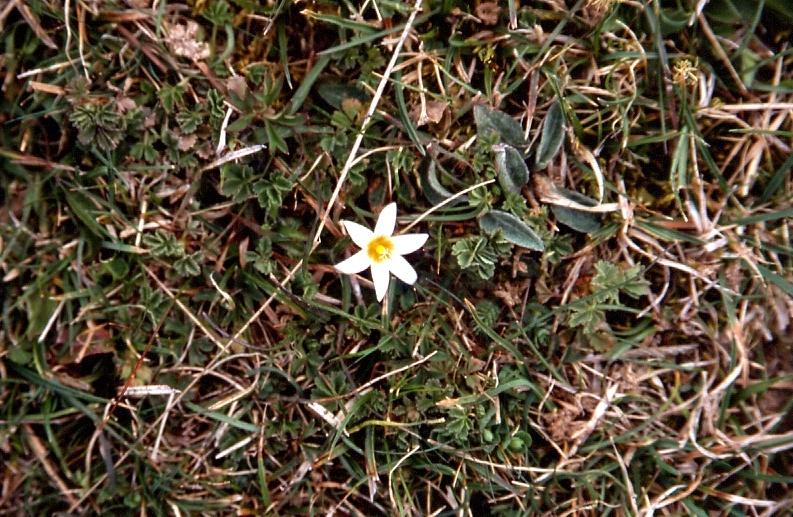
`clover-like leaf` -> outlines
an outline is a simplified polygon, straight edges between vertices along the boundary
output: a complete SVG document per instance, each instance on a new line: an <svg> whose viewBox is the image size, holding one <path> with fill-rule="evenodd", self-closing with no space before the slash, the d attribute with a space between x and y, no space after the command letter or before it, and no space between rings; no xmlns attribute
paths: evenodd
<svg viewBox="0 0 793 517"><path fill-rule="evenodd" d="M71 122L78 130L78 141L85 146L96 146L103 151L110 152L114 150L124 138L125 126L124 121L116 112L110 103L88 103L76 107L70 115Z"/></svg>
<svg viewBox="0 0 793 517"><path fill-rule="evenodd" d="M624 270L612 263L601 259L595 265L596 272L591 281L591 285L595 299L602 303L610 303L615 304L619 303L619 293L621 292L634 299L649 294L649 282L643 278L642 266L636 265Z"/></svg>
<svg viewBox="0 0 793 517"><path fill-rule="evenodd" d="M501 238L491 238L479 235L475 235L460 239L453 246L451 251L461 269L467 270L484 281L493 277L496 264L500 258L508 255L512 245Z"/></svg>
<svg viewBox="0 0 793 517"><path fill-rule="evenodd" d="M143 244L148 249L152 256L157 257L182 257L184 254L184 249L174 234L162 230L158 230L153 234L148 234L143 237Z"/></svg>
<svg viewBox="0 0 793 517"><path fill-rule="evenodd" d="M185 277L188 276L200 276L201 270L200 262L202 257L201 251L189 255L185 255L174 262L173 267L178 274Z"/></svg>
<svg viewBox="0 0 793 517"><path fill-rule="evenodd" d="M178 113L177 112L176 119L183 133L188 134L195 132L198 127L203 123L203 115L198 111L185 110Z"/></svg>

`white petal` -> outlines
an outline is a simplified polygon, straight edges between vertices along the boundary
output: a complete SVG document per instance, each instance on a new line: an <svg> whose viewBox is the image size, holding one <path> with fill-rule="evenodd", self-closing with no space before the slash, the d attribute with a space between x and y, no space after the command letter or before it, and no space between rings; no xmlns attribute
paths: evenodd
<svg viewBox="0 0 793 517"><path fill-rule="evenodd" d="M413 285L417 279L417 274L413 267L400 255L394 255L390 261L389 266L390 271L398 278L409 285Z"/></svg>
<svg viewBox="0 0 793 517"><path fill-rule="evenodd" d="M394 245L394 252L399 255L403 255L411 253L421 248L428 239L429 235L421 233L423 234L408 234L395 236L391 239Z"/></svg>
<svg viewBox="0 0 793 517"><path fill-rule="evenodd" d="M391 203L383 208L379 216L374 230L374 234L377 235L391 236L394 231L396 223L396 214L397 210L396 203Z"/></svg>
<svg viewBox="0 0 793 517"><path fill-rule="evenodd" d="M390 279L389 267L387 263L372 263L371 270L372 277L378 302L382 301L387 291Z"/></svg>
<svg viewBox="0 0 793 517"><path fill-rule="evenodd" d="M337 270L345 274L355 274L364 270L370 266L371 262L365 250L361 250L347 259L334 266Z"/></svg>
<svg viewBox="0 0 793 517"><path fill-rule="evenodd" d="M361 225L352 221L343 220L341 221L348 234L356 245L365 249L373 236L372 231Z"/></svg>

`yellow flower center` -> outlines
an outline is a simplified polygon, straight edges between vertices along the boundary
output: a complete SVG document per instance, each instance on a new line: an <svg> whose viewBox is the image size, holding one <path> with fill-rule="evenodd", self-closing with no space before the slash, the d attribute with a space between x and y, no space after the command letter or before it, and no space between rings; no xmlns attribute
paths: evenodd
<svg viewBox="0 0 793 517"><path fill-rule="evenodd" d="M367 247L367 253L371 261L378 263L385 261L391 258L394 247L393 243L390 238L383 236L377 236L370 241Z"/></svg>

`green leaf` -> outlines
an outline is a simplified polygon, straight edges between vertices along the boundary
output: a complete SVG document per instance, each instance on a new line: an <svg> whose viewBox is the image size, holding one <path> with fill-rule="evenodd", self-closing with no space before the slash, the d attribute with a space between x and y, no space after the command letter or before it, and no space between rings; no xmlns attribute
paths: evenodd
<svg viewBox="0 0 793 517"><path fill-rule="evenodd" d="M666 35L678 32L684 28L688 23L691 16L688 12L682 9L668 9L660 10L660 26L662 34L666 36Z"/></svg>
<svg viewBox="0 0 793 517"><path fill-rule="evenodd" d="M485 248L486 244L486 239L482 237L473 237L462 239L455 243L452 249L452 253L457 259L458 265L463 269L471 268L474 264L479 251Z"/></svg>
<svg viewBox="0 0 793 517"><path fill-rule="evenodd" d="M231 23L233 19L233 15L230 11L230 8L228 4L225 0L216 0L207 7L201 15L213 24L213 25L220 26Z"/></svg>
<svg viewBox="0 0 793 517"><path fill-rule="evenodd" d="M624 281L624 275L622 270L615 264L604 260L601 260L596 263L595 268L596 272L591 281L591 286L596 299L601 302L609 302L615 304L619 302L618 297L619 293L617 287Z"/></svg>
<svg viewBox="0 0 793 517"><path fill-rule="evenodd" d="M495 164L499 182L505 192L509 192L520 193L522 187L528 183L530 173L526 164L520 151L509 145L502 144L493 145L496 160Z"/></svg>
<svg viewBox="0 0 793 517"><path fill-rule="evenodd" d="M251 167L247 165L241 165L231 163L221 166L220 184L222 193L237 202L242 201L252 196L253 171Z"/></svg>
<svg viewBox="0 0 793 517"><path fill-rule="evenodd" d="M330 56L321 56L314 64L309 72L304 78L297 90L295 92L290 100L288 113L295 114L300 108L310 92L313 85L321 73L330 62Z"/></svg>
<svg viewBox="0 0 793 517"><path fill-rule="evenodd" d="M363 103L367 100L367 96L365 92L356 86L343 84L335 82L326 82L318 85L317 92L322 99L328 104L336 109L340 109L345 99L354 99Z"/></svg>
<svg viewBox="0 0 793 517"><path fill-rule="evenodd" d="M687 126L683 126L673 157L670 169L670 186L678 207L681 213L685 213L679 191L687 186L687 176L689 145L689 130Z"/></svg>
<svg viewBox="0 0 793 517"><path fill-rule="evenodd" d="M785 278L777 274L771 270L759 264L755 264L758 270L765 280L777 286L789 296L793 298L793 284Z"/></svg>
<svg viewBox="0 0 793 517"><path fill-rule="evenodd" d="M30 365L33 361L33 356L31 352L25 349L18 345L11 349L7 356L13 363L20 365Z"/></svg>
<svg viewBox="0 0 793 517"><path fill-rule="evenodd" d="M624 270L620 269L616 264L605 260L600 260L595 265L596 272L591 281L593 295L598 302L619 304L619 293L622 292L632 298L637 298L649 293L649 282L642 277L642 268L639 264Z"/></svg>
<svg viewBox="0 0 793 517"><path fill-rule="evenodd" d="M184 93L184 87L178 84L173 86L169 85L163 85L159 92L159 98L162 106L166 113L171 113L177 103L180 102Z"/></svg>
<svg viewBox="0 0 793 517"><path fill-rule="evenodd" d="M162 230L158 230L153 234L148 234L143 237L143 244L148 249L152 256L157 257L182 257L184 254L184 250L174 234Z"/></svg>
<svg viewBox="0 0 793 517"><path fill-rule="evenodd" d="M185 277L190 276L198 276L201 272L201 267L199 263L201 257L201 253L200 251L190 255L186 255L178 259L173 265L174 270L181 276Z"/></svg>
<svg viewBox="0 0 793 517"><path fill-rule="evenodd" d="M527 143L524 137L523 130L519 123L507 114L490 108L484 105L479 104L473 107L474 117L477 128L477 134L484 139L488 134L493 133L498 134L501 141L516 148L523 148L527 147Z"/></svg>
<svg viewBox="0 0 793 517"><path fill-rule="evenodd" d="M593 213L571 208L555 205L551 205L551 210L558 221L576 231L583 233L591 233L597 231L601 226L598 217ZM582 205L592 207L597 205L596 201L577 192L562 188L556 187L557 193L570 200Z"/></svg>
<svg viewBox="0 0 793 517"><path fill-rule="evenodd" d="M516 245L537 251L544 251L544 246L543 242L533 229L528 226L525 222L510 213L498 210L492 210L479 219L480 228L486 233L493 234L500 231L504 239Z"/></svg>
<svg viewBox="0 0 793 517"><path fill-rule="evenodd" d="M441 203L454 195L444 187L437 178L436 169L436 163L431 160L425 171L420 177L422 190L425 197L428 201L434 205ZM467 196L461 196L448 204L451 206L458 204L467 202Z"/></svg>
<svg viewBox="0 0 793 517"><path fill-rule="evenodd" d="M190 134L196 131L203 121L203 117L200 112L196 111L184 110L186 111L181 111L176 115L176 119L183 133Z"/></svg>
<svg viewBox="0 0 793 517"><path fill-rule="evenodd" d="M399 113L404 129L408 136L422 155L426 154L425 148L417 129L411 119L404 95L404 86L401 80L401 74L396 74L395 92L395 96Z"/></svg>
<svg viewBox="0 0 793 517"><path fill-rule="evenodd" d="M226 108L223 103L224 101L223 95L215 88L211 88L207 93L207 104L210 117L213 121L221 121L224 117Z"/></svg>
<svg viewBox="0 0 793 517"><path fill-rule="evenodd" d="M94 214L90 213L86 207L93 206L87 197L81 193L75 192L74 193L66 192L65 195L68 205L80 221L96 236L106 238L109 236L105 228L98 223Z"/></svg>
<svg viewBox="0 0 793 517"><path fill-rule="evenodd" d="M258 433L261 431L260 427L249 422L238 419L216 411L212 411L188 401L182 402L192 411L206 416L221 423L224 423L241 430L253 433Z"/></svg>
<svg viewBox="0 0 793 517"><path fill-rule="evenodd" d="M565 122L564 115L561 103L557 100L549 109L544 122L540 142L536 154L536 166L541 169L546 167L555 157L560 149L564 139Z"/></svg>
<svg viewBox="0 0 793 517"><path fill-rule="evenodd" d="M265 119L265 129L268 140L268 147L272 152L279 151L283 152L284 154L288 154L288 146L281 133L282 131L287 132L282 126L278 126Z"/></svg>
<svg viewBox="0 0 793 517"><path fill-rule="evenodd" d="M404 24L394 25L384 30L376 32L370 32L373 28L361 23L357 23L340 17L313 13L312 17L328 22L343 26L350 26L354 25L356 31L361 32L361 36L352 38L345 42L322 51L317 54L320 56L332 54L340 52L378 40L390 34L404 30ZM433 10L419 16L414 21L414 26L419 26L431 16L437 12L437 10Z"/></svg>
<svg viewBox="0 0 793 517"><path fill-rule="evenodd" d="M508 255L511 249L511 244L499 238L489 238L477 235L460 239L452 246L452 253L461 269L469 271L483 280L491 279L495 271L495 266L500 258Z"/></svg>
<svg viewBox="0 0 793 517"><path fill-rule="evenodd" d="M589 332L593 332L597 328L598 324L605 319L605 312L595 303L590 303L583 306L576 306L571 311L569 322L570 326L575 327L582 327Z"/></svg>
<svg viewBox="0 0 793 517"><path fill-rule="evenodd" d="M625 271L625 280L620 287L621 291L630 297L635 299L649 294L649 282L642 277L642 265L636 265L629 268Z"/></svg>
<svg viewBox="0 0 793 517"><path fill-rule="evenodd" d="M768 202L771 198L780 188L783 184L785 179L788 175L790 170L793 165L793 154L791 154L773 175L771 179L767 184L762 194L761 199L763 203Z"/></svg>
<svg viewBox="0 0 793 517"><path fill-rule="evenodd" d="M248 128L252 125L255 114L253 113L249 113L239 117L238 119L231 123L227 127L227 133L232 134L239 133L239 132Z"/></svg>
<svg viewBox="0 0 793 517"><path fill-rule="evenodd" d="M256 182L253 187L253 192L257 197L260 206L266 210L268 216L275 217L280 207L282 206L284 197L293 187L293 179L287 178L277 172L269 175L266 179Z"/></svg>
<svg viewBox="0 0 793 517"><path fill-rule="evenodd" d="M78 141L85 146L95 146L106 152L113 151L123 139L126 127L123 119L115 112L114 108L110 103L104 104L92 104L78 105L70 115L71 122L78 130Z"/></svg>
<svg viewBox="0 0 793 517"><path fill-rule="evenodd" d="M156 150L152 144L145 139L144 140L137 142L130 147L130 156L139 160L142 159L152 164L158 156Z"/></svg>

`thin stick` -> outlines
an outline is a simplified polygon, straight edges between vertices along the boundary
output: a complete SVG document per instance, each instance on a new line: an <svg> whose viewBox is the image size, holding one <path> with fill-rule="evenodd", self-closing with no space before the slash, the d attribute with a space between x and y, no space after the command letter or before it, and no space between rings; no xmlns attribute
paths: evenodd
<svg viewBox="0 0 793 517"><path fill-rule="evenodd" d="M167 419L168 414L172 407L174 396L175 391L171 391L168 397L163 415L157 435L155 441L152 452L150 456L152 461L157 462L159 450Z"/></svg>
<svg viewBox="0 0 793 517"><path fill-rule="evenodd" d="M746 87L730 61L730 60L726 53L720 44L705 18L703 14L699 14L697 17L704 34L714 48L714 52L727 69L729 74L740 89L741 93L745 94L749 92Z"/></svg>
<svg viewBox="0 0 793 517"><path fill-rule="evenodd" d="M439 209L465 194L483 186L493 183L496 179L490 179L476 184L456 193L423 213L398 233L400 234L409 230L428 216L435 211Z"/></svg>
<svg viewBox="0 0 793 517"><path fill-rule="evenodd" d="M204 171L217 167L226 163L255 153L262 150L267 147L262 144L258 144L227 153L202 168L202 171Z"/></svg>
<svg viewBox="0 0 793 517"><path fill-rule="evenodd" d="M80 502L76 500L71 490L61 478L53 465L47 458L47 449L28 424L23 424L22 429L28 443L36 458L42 465L46 473L62 494L72 506L74 508L78 507Z"/></svg>
<svg viewBox="0 0 793 517"><path fill-rule="evenodd" d="M397 508L396 502L393 491L393 484L392 480L394 472L411 456L421 449L419 445L415 445L406 455L399 459L396 463L391 469L388 474L388 478L389 498L392 504L392 508Z"/></svg>
<svg viewBox="0 0 793 517"><path fill-rule="evenodd" d="M73 62L70 53L70 48L72 37L70 22L70 0L64 0L64 18L67 37L66 38L65 49L65 53L69 63Z"/></svg>
<svg viewBox="0 0 793 517"><path fill-rule="evenodd" d="M379 376L356 388L349 393L348 396L356 394L367 389L373 385L389 377L404 371L408 370L426 362L439 352L436 350L425 357L419 360L397 369Z"/></svg>
<svg viewBox="0 0 793 517"><path fill-rule="evenodd" d="M793 110L793 103L789 102L775 102L771 103L756 103L734 104L725 104L702 110L704 112L716 111L720 110L725 111L753 111L776 110Z"/></svg>
<svg viewBox="0 0 793 517"><path fill-rule="evenodd" d="M38 339L38 343L42 343L46 338L47 334L48 334L63 308L66 300L62 299L57 307L50 317L46 324L44 329L41 333Z"/></svg>
<svg viewBox="0 0 793 517"><path fill-rule="evenodd" d="M79 59L82 66L85 77L90 83L91 79L88 70L85 59L84 48L84 41L86 37L85 24L85 8L80 8L79 1L75 6L78 18L78 49Z"/></svg>

